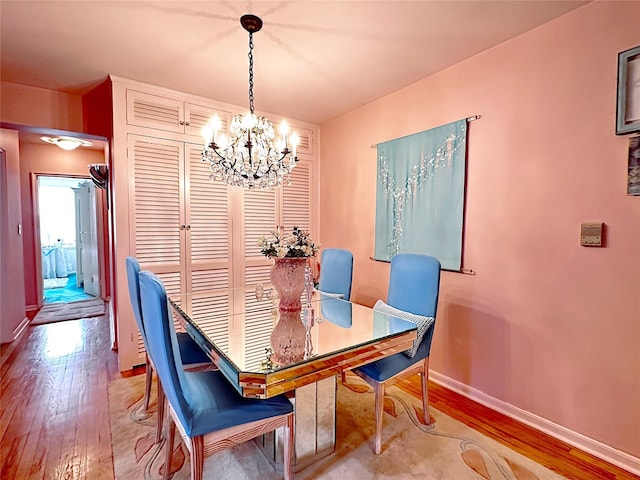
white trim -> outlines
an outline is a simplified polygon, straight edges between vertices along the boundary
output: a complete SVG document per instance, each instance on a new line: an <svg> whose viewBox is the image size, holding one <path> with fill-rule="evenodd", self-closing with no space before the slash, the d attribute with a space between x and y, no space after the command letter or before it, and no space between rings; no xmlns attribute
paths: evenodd
<svg viewBox="0 0 640 480"><path fill-rule="evenodd" d="M640 475L640 458L619 450L548 420L497 399L463 383L433 371L429 371L429 379L438 384L502 414L569 444L605 461L617 466L636 475Z"/></svg>
<svg viewBox="0 0 640 480"><path fill-rule="evenodd" d="M23 319L16 327L13 331L13 335L14 341L17 340L27 327L29 325L30 321L27 317L24 317Z"/></svg>

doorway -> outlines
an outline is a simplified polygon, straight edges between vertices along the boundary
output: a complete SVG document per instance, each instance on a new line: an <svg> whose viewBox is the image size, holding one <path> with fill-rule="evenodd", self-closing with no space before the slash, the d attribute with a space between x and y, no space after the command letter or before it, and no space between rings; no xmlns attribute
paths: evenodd
<svg viewBox="0 0 640 480"><path fill-rule="evenodd" d="M92 299L101 296L100 281L100 265L98 251L98 234L97 217L98 205L95 186L89 178L79 177L37 175L37 194L39 218L37 235L40 239L42 264L42 287L44 303L67 303Z"/></svg>

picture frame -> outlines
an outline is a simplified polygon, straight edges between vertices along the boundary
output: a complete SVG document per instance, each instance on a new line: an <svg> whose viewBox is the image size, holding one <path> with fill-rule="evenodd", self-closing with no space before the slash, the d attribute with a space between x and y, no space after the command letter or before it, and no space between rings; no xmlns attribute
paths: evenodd
<svg viewBox="0 0 640 480"><path fill-rule="evenodd" d="M616 116L616 135L622 135L640 131L640 46L639 46L618 53L617 101Z"/></svg>
<svg viewBox="0 0 640 480"><path fill-rule="evenodd" d="M627 194L631 196L640 196L640 135L629 139L628 173L627 190Z"/></svg>

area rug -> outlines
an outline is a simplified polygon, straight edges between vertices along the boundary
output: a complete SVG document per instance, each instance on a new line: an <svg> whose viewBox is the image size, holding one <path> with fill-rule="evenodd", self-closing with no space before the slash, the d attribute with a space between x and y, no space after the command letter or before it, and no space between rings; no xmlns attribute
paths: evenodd
<svg viewBox="0 0 640 480"><path fill-rule="evenodd" d="M91 300L66 303L45 304L30 323L35 325L82 318L89 318L104 315L105 311L104 301L98 297Z"/></svg>
<svg viewBox="0 0 640 480"><path fill-rule="evenodd" d="M421 421L421 401L395 387L389 388L385 400L385 414L383 432L383 451L379 456L373 453L373 437L375 429L374 398L372 390L357 377L349 376L346 385L338 384L337 446L334 454L294 474L294 478L302 480L319 479L343 480L347 478L368 479L497 480L556 480L564 478L431 407L432 425L426 426ZM154 398L147 414L142 409L144 375L112 381L109 385L109 403L115 476L116 480L133 479L155 480L161 478L164 471L164 442L155 445L156 406ZM254 443L251 441L208 457L205 462L204 477L227 480L282 479L282 473L276 472ZM175 435L177 444L171 463L174 480L189 479L189 454Z"/></svg>

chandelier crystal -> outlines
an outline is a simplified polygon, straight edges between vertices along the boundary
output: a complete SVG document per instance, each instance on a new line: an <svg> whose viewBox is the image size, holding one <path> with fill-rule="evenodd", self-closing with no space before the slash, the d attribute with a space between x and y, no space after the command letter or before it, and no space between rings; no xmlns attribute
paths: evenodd
<svg viewBox="0 0 640 480"><path fill-rule="evenodd" d="M289 134L289 128L284 120L279 127L280 136L276 141L276 133L272 124L266 117L257 116L254 112L253 77L253 34L262 28L262 20L254 15L243 15L240 20L241 25L249 34L249 110L245 115L234 115L228 129L230 138L218 133L222 126L219 116L214 115L205 128L204 133L206 141L202 156L203 161L210 163L211 174L209 178L213 181L221 181L230 185L244 187L250 189L267 189L279 187L290 183L289 175L298 160L296 154L298 138L295 133Z"/></svg>

